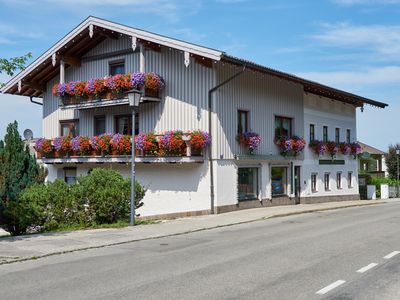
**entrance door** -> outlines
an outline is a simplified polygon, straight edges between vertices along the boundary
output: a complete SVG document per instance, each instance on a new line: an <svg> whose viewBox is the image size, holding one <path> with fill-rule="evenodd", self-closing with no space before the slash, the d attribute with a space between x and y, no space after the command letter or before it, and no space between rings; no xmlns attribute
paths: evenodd
<svg viewBox="0 0 400 300"><path fill-rule="evenodd" d="M295 198L296 204L300 204L300 195L301 189L300 172L300 166L295 166L294 171L294 178Z"/></svg>

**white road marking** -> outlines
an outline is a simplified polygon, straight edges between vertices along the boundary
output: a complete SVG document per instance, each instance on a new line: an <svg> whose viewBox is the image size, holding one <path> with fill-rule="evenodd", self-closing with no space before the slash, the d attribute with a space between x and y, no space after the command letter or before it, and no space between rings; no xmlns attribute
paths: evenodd
<svg viewBox="0 0 400 300"><path fill-rule="evenodd" d="M382 258L386 259L389 259L400 253L400 251L394 251L392 252Z"/></svg>
<svg viewBox="0 0 400 300"><path fill-rule="evenodd" d="M377 263L372 263L368 265L356 271L356 272L361 273L363 273L374 267L378 265Z"/></svg>
<svg viewBox="0 0 400 300"><path fill-rule="evenodd" d="M331 284L323 288L316 292L316 294L320 294L321 295L325 294L330 291L339 286L345 283L345 281L343 280L336 280L338 281L334 282Z"/></svg>

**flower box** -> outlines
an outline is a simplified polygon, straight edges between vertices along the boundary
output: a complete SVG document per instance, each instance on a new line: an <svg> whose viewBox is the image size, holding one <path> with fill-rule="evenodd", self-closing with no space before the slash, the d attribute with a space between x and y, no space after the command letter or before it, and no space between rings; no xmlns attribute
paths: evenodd
<svg viewBox="0 0 400 300"><path fill-rule="evenodd" d="M163 89L165 85L163 78L156 74L151 72L149 73L136 72L132 74L117 74L113 76L109 76L104 78L95 78L88 81L74 81L67 83L57 84L53 86L52 91L53 95L61 97L63 105L73 105L81 103L85 101L93 101L101 99L113 100L114 99L122 99L127 97L127 91L133 89L144 90L147 97L155 98L159 98L159 91Z"/></svg>

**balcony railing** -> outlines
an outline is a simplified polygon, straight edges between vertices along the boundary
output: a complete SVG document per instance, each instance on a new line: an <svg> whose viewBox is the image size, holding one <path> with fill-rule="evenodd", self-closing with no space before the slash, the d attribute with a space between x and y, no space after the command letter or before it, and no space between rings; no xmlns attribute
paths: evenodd
<svg viewBox="0 0 400 300"><path fill-rule="evenodd" d="M91 138L85 137L77 137L72 139L68 137L59 137L53 140L41 139L37 141L35 146L37 159L41 162L47 164L78 163L125 163L131 161L131 136L117 134L113 135L105 134L106 135L96 136ZM198 141L199 135L208 139L208 134L204 132L198 131L185 134L180 133L176 137L177 132L171 131L163 135L147 134L142 133L136 136L138 149L135 149L135 161L146 163L174 163L203 162L206 148L209 142L205 143L202 149L192 147L191 139ZM164 144L168 140L170 144ZM170 139L173 139L173 144Z"/></svg>
<svg viewBox="0 0 400 300"><path fill-rule="evenodd" d="M82 97L78 97L66 96L60 97L60 108L69 108L86 109L91 108L112 106L121 105L128 105L128 100L127 93L104 93L97 97L92 96ZM160 102L159 92L158 91L146 90L144 96L141 97L141 103Z"/></svg>

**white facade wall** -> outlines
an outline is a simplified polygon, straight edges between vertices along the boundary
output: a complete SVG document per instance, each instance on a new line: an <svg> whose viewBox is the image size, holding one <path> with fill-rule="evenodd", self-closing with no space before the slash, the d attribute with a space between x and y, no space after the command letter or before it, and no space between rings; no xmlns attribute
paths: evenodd
<svg viewBox="0 0 400 300"><path fill-rule="evenodd" d="M318 157L307 145L304 152L304 160L302 166L302 197L336 196L337 195L353 195L358 194L358 161L351 156L337 155L336 159L345 161L345 165L319 165L319 159L331 159L330 155L326 154L322 157ZM350 128L351 134L351 142L357 142L356 131L356 110L354 106L311 94L304 94L304 137L309 145L310 128L310 124L315 124L315 139L319 140L323 140L323 126L328 126L328 140L335 141L335 128L340 128L340 142L346 142L346 130ZM311 173L317 173L317 191L313 192L311 188ZM330 173L330 190L326 191L324 185L324 173ZM337 190L336 177L337 172L342 172L342 188ZM348 172L352 172L352 187L349 188L347 178Z"/></svg>
<svg viewBox="0 0 400 300"><path fill-rule="evenodd" d="M336 127L341 128L341 141L346 138L346 129L351 129L352 141L356 141L356 114L353 106L312 95L305 95L301 85L247 69L244 73L216 91L213 95L213 130L212 134L215 195L215 206L226 206L238 204L238 167L258 167L258 200L272 199L271 184L271 168L275 166L287 167L287 196L293 197L291 166L301 166L301 197L314 197L358 194L357 160L347 157L336 157L345 160L345 165L319 165L319 158L306 146L303 156L293 160L280 157L278 148L274 143L275 128L274 124L275 116L292 117L292 134L304 137L309 142L309 123L315 124L316 139L322 139L322 126L329 126L329 139L334 140L334 131ZM165 78L166 86L161 95L161 103L141 104L139 112L139 130L143 132L155 131L157 133L177 129L185 130L200 129L208 131L208 90L242 69L229 64L217 63L211 68L199 64L192 60L188 68L184 66L182 52L161 48L160 52L151 50L145 50L145 71L156 72ZM137 179L148 189L144 201L144 205L138 212L143 216L210 210L210 179L208 160L201 164L137 164ZM44 99L43 133L45 138L54 138L60 134L60 120L79 119L80 134L89 136L93 135L95 115L106 115L106 132L115 132L115 116L131 113L127 105L83 110L65 109L59 107L59 100L51 94L51 87L60 80L56 77L48 83ZM66 81L77 80L86 80L107 75L110 61L124 58L126 73L140 70L138 52L91 61L83 60L81 68L69 67L66 71ZM237 130L238 124L237 113L238 109L249 111L249 129L261 134L262 142L253 159L241 160L236 157L248 153L237 141ZM123 38L117 40L106 40L86 54L86 58L95 55L99 55L130 48L129 39ZM129 176L129 166L121 164L84 164L76 165L78 175L84 175L94 167L110 167L121 172L125 176ZM64 177L63 165L48 165L49 172L48 181ZM311 192L311 173L318 173L317 192ZM329 191L325 191L323 177L325 172L330 172L331 182ZM336 189L336 172L342 172L342 189ZM353 187L348 189L347 174L351 170Z"/></svg>
<svg viewBox="0 0 400 300"><path fill-rule="evenodd" d="M210 211L209 182L209 170L207 162L202 164L149 164L151 165L139 164L136 165L136 178L147 190L146 194L143 200L144 205L138 209L137 213L144 217L172 213L179 213L197 211ZM47 181L53 181L58 178L63 179L65 175L64 166L52 165L48 165L49 176ZM130 164L102 164L101 168L109 168L117 171L125 177L130 177ZM77 176L85 176L92 169L100 166L96 164L83 164L77 166Z"/></svg>
<svg viewBox="0 0 400 300"><path fill-rule="evenodd" d="M280 154L274 142L274 137L275 133L274 122L275 116L279 116L288 117L293 119L293 134L302 135L304 131L303 108L303 86L282 80L276 77L271 76L252 71L247 69L244 73L216 91L214 98L214 139L213 158L233 159L235 155L246 154L247 150L242 147L237 141L237 130L238 126L237 113L238 109L249 111L249 129L260 134L262 138L261 146L254 154L273 155ZM216 67L217 81L219 83L241 70L241 68L226 64L220 64Z"/></svg>

